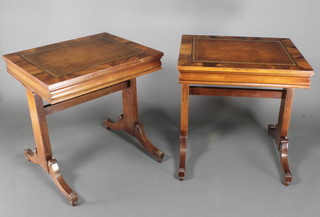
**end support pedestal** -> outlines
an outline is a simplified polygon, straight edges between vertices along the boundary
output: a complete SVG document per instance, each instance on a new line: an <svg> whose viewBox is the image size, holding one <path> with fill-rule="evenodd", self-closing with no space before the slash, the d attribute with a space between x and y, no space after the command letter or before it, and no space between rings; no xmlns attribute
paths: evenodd
<svg viewBox="0 0 320 217"><path fill-rule="evenodd" d="M136 123L132 123L131 125L127 125L123 115L120 115L118 121L114 122L108 119L104 121L104 125L107 129L122 130L137 138L138 140L147 152L155 158L158 162L162 162L164 157L164 152L159 149L153 145L149 139L148 139L144 130L144 126L143 124L138 122Z"/></svg>

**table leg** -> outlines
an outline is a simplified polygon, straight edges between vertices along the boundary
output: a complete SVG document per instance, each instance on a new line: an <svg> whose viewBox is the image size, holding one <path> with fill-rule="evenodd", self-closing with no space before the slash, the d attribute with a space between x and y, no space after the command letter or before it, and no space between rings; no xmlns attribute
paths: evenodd
<svg viewBox="0 0 320 217"><path fill-rule="evenodd" d="M34 151L27 149L24 152L27 159L32 162L39 165L50 174L55 183L60 190L67 198L73 206L77 204L78 198L77 194L70 188L63 178L60 172L57 161L52 156L51 146L49 137L45 111L44 110L43 102L41 97L31 91L27 89L27 95L32 124L35 141L36 147Z"/></svg>
<svg viewBox="0 0 320 217"><path fill-rule="evenodd" d="M180 163L178 173L178 177L180 181L183 181L185 177L186 173L186 151L188 140L188 120L189 100L189 85L187 84L182 84L181 97L181 110L180 137Z"/></svg>
<svg viewBox="0 0 320 217"><path fill-rule="evenodd" d="M122 130L137 138L147 152L157 159L158 162L161 162L163 160L164 154L163 152L153 145L147 137L145 133L143 124L139 122L138 115L137 91L136 88L136 79L129 80L130 84L128 88L127 88L122 91L123 107L123 114L119 118L118 122L113 122L108 119L104 121L104 125L109 129Z"/></svg>
<svg viewBox="0 0 320 217"><path fill-rule="evenodd" d="M291 183L292 179L292 175L290 171L288 157L288 147L289 143L288 138L288 133L290 121L292 106L293 101L294 89L292 88L286 88L288 89L284 89L284 96L281 101L278 123L277 125L270 125L268 126L268 130L269 134L273 136L275 140L280 156L281 165L282 165L284 173L284 185L288 186Z"/></svg>

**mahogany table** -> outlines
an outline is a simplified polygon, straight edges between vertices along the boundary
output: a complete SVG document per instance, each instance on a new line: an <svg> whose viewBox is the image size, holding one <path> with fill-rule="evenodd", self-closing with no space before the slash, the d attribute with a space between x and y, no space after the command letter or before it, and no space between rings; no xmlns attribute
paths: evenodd
<svg viewBox="0 0 320 217"><path fill-rule="evenodd" d="M78 198L77 194L70 188L60 173L57 160L53 158L46 119L46 115L54 113L90 100L118 91L122 91L123 105L123 113L116 123L106 119L103 124L108 128L125 131L138 139L144 148L161 163L165 153L155 147L148 139L144 132L143 124L139 122L138 116L136 82L136 77L161 69L161 58L164 53L133 42L107 33L102 33L94 35L9 54L2 56L7 64L7 71L26 87L28 101L36 146L34 151L27 149L24 153L28 160L39 165L50 174L56 185L67 198L72 205L76 205ZM44 106L43 99L49 103Z"/></svg>
<svg viewBox="0 0 320 217"><path fill-rule="evenodd" d="M280 159L284 173L284 184L289 185L292 180L292 175L289 168L288 155L288 132L292 106L294 91L295 88L309 88L313 70L289 38L234 37L193 35L183 35L181 43L178 65L179 75L179 83L182 84L181 99L180 151L180 162L178 176L180 180L184 180L186 172L186 150L188 138L188 117L189 95L227 96L238 97L275 98L281 100L279 116L277 125L268 125L268 132L275 140L280 155Z"/></svg>

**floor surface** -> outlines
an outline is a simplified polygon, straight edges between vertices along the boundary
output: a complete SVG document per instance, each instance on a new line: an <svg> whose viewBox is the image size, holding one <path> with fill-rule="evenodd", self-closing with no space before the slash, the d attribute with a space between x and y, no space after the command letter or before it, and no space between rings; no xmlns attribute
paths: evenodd
<svg viewBox="0 0 320 217"><path fill-rule="evenodd" d="M153 143L166 153L163 163L158 163L142 150L137 140L122 132L106 130L102 125L102 120L108 117L115 119L121 107L120 93L112 95L48 116L48 122L54 156L58 160L61 171L68 183L79 195L79 204L75 207L69 206L68 202L55 186L49 176L38 166L26 161L23 155L24 148L33 148L33 136L26 103L22 103L20 107L5 104L1 110L0 135L1 152L0 171L1 182L0 189L0 215L8 217L27 216L127 216L138 217L149 216L187 217L224 216L295 217L320 215L320 175L319 158L320 152L318 128L312 127L311 117L294 114L290 135L290 158L293 181L288 188L281 183L281 171L279 166L278 155L273 141L267 134L266 129L267 123L276 121L279 103L275 100L269 100L269 108L259 109L259 99L250 99L191 97L189 138L187 172L186 180L182 182L177 179L179 140L179 107L170 111L153 106L141 100L140 119L144 124L148 136ZM250 109L254 103L255 110Z"/></svg>

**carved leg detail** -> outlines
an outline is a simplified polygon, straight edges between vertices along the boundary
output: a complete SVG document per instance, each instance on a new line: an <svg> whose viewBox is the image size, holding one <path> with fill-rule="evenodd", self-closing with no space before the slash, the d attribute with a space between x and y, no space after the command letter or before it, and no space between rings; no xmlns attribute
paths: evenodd
<svg viewBox="0 0 320 217"><path fill-rule="evenodd" d="M120 115L117 122L113 122L112 120L108 119L104 121L104 126L108 129L120 130L124 130L124 126L123 115Z"/></svg>
<svg viewBox="0 0 320 217"><path fill-rule="evenodd" d="M27 160L32 162L36 164L40 164L38 162L37 156L36 152L37 154L37 149L35 148L33 152L31 149L28 149L24 150L24 154Z"/></svg>
<svg viewBox="0 0 320 217"><path fill-rule="evenodd" d="M280 142L279 147L280 160L283 168L284 174L284 180L283 178L284 185L288 186L291 183L292 179L292 175L290 171L288 157L288 148L289 142L287 138L281 138Z"/></svg>
<svg viewBox="0 0 320 217"><path fill-rule="evenodd" d="M48 163L49 173L52 178L57 186L60 190L66 197L70 202L71 205L73 206L77 205L78 199L77 193L72 190L68 185L62 176L60 171L59 168L57 160L53 159L52 159L48 161Z"/></svg>
<svg viewBox="0 0 320 217"><path fill-rule="evenodd" d="M189 107L189 85L187 84L183 84L181 88L181 107L180 128L180 160L178 173L178 177L181 182L185 179L186 171L186 156L188 137L188 123L189 113L188 115Z"/></svg>
<svg viewBox="0 0 320 217"><path fill-rule="evenodd" d="M56 160L52 156L51 146L49 136L45 113L43 103L41 97L31 91L27 89L27 94L30 112L32 123L33 131L35 139L36 147L34 151L27 149L23 152L27 160L39 165L46 171L50 174L55 183L60 190L68 199L73 206L77 204L78 199L77 195L67 184L60 173L58 165Z"/></svg>
<svg viewBox="0 0 320 217"><path fill-rule="evenodd" d="M180 161L178 173L178 177L180 181L183 181L185 177L186 173L186 155L187 141L187 137L180 137Z"/></svg>
<svg viewBox="0 0 320 217"><path fill-rule="evenodd" d="M122 91L123 110L123 114L119 118L118 122L114 122L108 119L104 121L104 126L109 129L122 130L137 138L146 151L156 158L157 162L162 162L164 156L164 152L155 147L150 141L147 137L144 130L143 124L139 123L138 112L137 96L136 87L136 78L129 81L130 86Z"/></svg>
<svg viewBox="0 0 320 217"><path fill-rule="evenodd" d="M283 90L283 95L281 101L279 116L277 125L269 125L268 127L268 131L269 135L273 137L277 146L278 152L279 150L280 159L282 167L284 174L284 180L283 178L284 185L288 186L291 183L292 179L292 175L289 168L288 153L288 147L289 143L287 138L289 127L292 107L294 90L293 88L288 88Z"/></svg>
<svg viewBox="0 0 320 217"><path fill-rule="evenodd" d="M148 152L153 156L155 157L158 162L162 162L162 161L164 157L164 152L155 147L150 141L147 137L145 133L143 124L139 123L138 122L135 126L135 135L134 135L139 141L146 150Z"/></svg>
<svg viewBox="0 0 320 217"><path fill-rule="evenodd" d="M279 152L279 155L284 177L283 182L285 186L287 186L291 183L292 179L292 175L290 171L289 165L288 154L288 150L289 142L287 138L288 137L279 137L279 129L277 125L268 125L268 134L272 137L274 138L277 148Z"/></svg>
<svg viewBox="0 0 320 217"><path fill-rule="evenodd" d="M131 135L137 138L138 140L148 153L149 153L154 157L155 157L158 162L162 162L164 157L164 152L160 150L152 144L146 135L145 131L144 130L144 125L141 123L135 123L133 131L130 127L130 129L126 129L125 121L126 121L123 117L123 115L121 115L118 121L114 122L108 119L104 121L104 124L106 128L110 129L119 130L123 130L130 134Z"/></svg>
<svg viewBox="0 0 320 217"><path fill-rule="evenodd" d="M70 202L71 205L74 206L77 204L78 198L77 194L70 188L62 176L58 166L57 160L53 159L52 159L47 162L48 167L47 168L48 172L52 178L56 185L60 190L67 198ZM37 154L36 148L34 152L33 150L27 149L24 151L25 157L26 155L27 160L40 165L41 160Z"/></svg>

